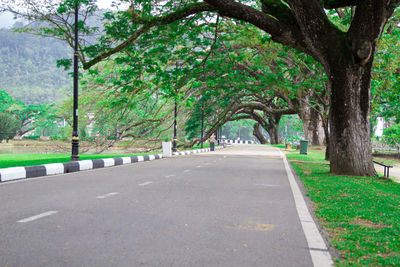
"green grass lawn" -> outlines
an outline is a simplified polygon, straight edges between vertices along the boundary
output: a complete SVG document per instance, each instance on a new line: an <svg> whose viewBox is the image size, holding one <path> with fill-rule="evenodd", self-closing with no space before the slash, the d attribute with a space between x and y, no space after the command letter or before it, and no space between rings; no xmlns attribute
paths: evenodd
<svg viewBox="0 0 400 267"><path fill-rule="evenodd" d="M197 145L195 145L190 149L192 150L197 149L201 149L201 144ZM210 143L206 142L208 143L204 142L203 144L203 148L210 148ZM216 144L215 142L215 146L219 146Z"/></svg>
<svg viewBox="0 0 400 267"><path fill-rule="evenodd" d="M62 163L70 161L71 155L69 154L63 154L58 154L0 154L0 168L4 168L22 166L40 165L44 164L53 163ZM132 156L153 154L157 154L159 152L154 152L150 153L125 154L80 154L80 160L94 159L123 157Z"/></svg>
<svg viewBox="0 0 400 267"><path fill-rule="evenodd" d="M324 164L290 161L293 167L299 176L316 208L315 213L321 224L330 235L330 244L341 253L341 259L335 263L339 266L359 265L368 266L400 266L400 184L374 177L339 176L330 174L328 165ZM288 160L296 160L320 162L325 162L323 152L311 150L308 155L300 155L296 152L287 152Z"/></svg>
<svg viewBox="0 0 400 267"><path fill-rule="evenodd" d="M290 159L292 160L305 161L316 162L329 163L329 161L326 161L325 158L325 151L321 150L314 150L310 151L307 155L301 154L300 154L298 150L296 151L292 151L290 155Z"/></svg>

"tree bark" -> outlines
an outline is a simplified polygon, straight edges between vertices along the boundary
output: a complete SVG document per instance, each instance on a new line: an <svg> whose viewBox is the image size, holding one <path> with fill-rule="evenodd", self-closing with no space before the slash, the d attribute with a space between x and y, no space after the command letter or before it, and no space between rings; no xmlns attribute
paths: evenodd
<svg viewBox="0 0 400 267"><path fill-rule="evenodd" d="M324 118L320 121L322 121L324 132L326 148L325 155L325 160L330 160L330 141L329 124L329 118Z"/></svg>
<svg viewBox="0 0 400 267"><path fill-rule="evenodd" d="M272 125L266 129L268 133L270 136L270 143L273 144L279 144L280 142L279 132L279 128L274 125Z"/></svg>
<svg viewBox="0 0 400 267"><path fill-rule="evenodd" d="M312 135L311 144L312 145L319 146L323 146L325 143L325 135L322 123L322 121L319 114L318 113L315 109L312 109L311 112Z"/></svg>
<svg viewBox="0 0 400 267"><path fill-rule="evenodd" d="M320 115L316 109L310 105L310 100L312 92L309 90L305 90L304 94L301 96L301 100L299 104L298 113L303 125L304 137L305 140L309 140L311 145L316 145L320 146L325 144L325 134L323 128L323 126Z"/></svg>
<svg viewBox="0 0 400 267"><path fill-rule="evenodd" d="M332 87L330 117L330 130L331 130L329 151L331 172L337 174L347 174L361 176L377 176L373 163L371 151L370 126L369 116L370 112L370 85L372 61L365 66L357 64L340 64L337 60L329 70L329 81Z"/></svg>
<svg viewBox="0 0 400 267"><path fill-rule="evenodd" d="M269 114L268 118L268 122L264 127L264 128L268 133L270 136L270 143L273 144L278 144L280 143L279 128L279 124L281 117L281 115L279 114Z"/></svg>
<svg viewBox="0 0 400 267"><path fill-rule="evenodd" d="M259 123L255 123L257 124L254 124L253 133L254 136L258 139L261 144L266 144L268 143L266 139L261 132L260 128L260 124Z"/></svg>

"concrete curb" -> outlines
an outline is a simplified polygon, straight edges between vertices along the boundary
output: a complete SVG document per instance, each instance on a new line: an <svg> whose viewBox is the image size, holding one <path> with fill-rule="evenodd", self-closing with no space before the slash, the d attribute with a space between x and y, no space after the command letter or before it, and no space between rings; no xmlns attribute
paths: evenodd
<svg viewBox="0 0 400 267"><path fill-rule="evenodd" d="M220 142L224 144L224 143L227 144L255 144L257 143L253 141L241 140L220 140Z"/></svg>
<svg viewBox="0 0 400 267"><path fill-rule="evenodd" d="M180 155L187 155L199 153L205 152L209 152L211 151L210 148L202 148L204 149L190 150L178 152L174 152L171 154L175 156ZM215 150L219 150L225 148L222 146L215 146Z"/></svg>
<svg viewBox="0 0 400 267"><path fill-rule="evenodd" d="M297 183L286 156L280 149L279 152L283 160L285 168L295 203L299 219L302 226L303 232L307 241L308 245L309 252L313 262L313 266L318 267L329 267L334 266L333 261L327 246L308 208L302 193L298 184Z"/></svg>
<svg viewBox="0 0 400 267"><path fill-rule="evenodd" d="M52 175L69 173L86 170L115 166L139 162L144 161L149 161L163 158L162 157L162 154L155 154L153 155L148 155L127 157L115 158L97 159L91 160L73 161L65 163L56 163L33 166L19 167L15 167L0 169L0 182L12 181L13 180L31 178Z"/></svg>
<svg viewBox="0 0 400 267"><path fill-rule="evenodd" d="M33 166L17 167L6 168L0 169L0 183L10 181L45 176L69 173L93 169L115 166L129 164L144 161L149 161L163 158L162 154L155 154L149 155L127 157L113 158L100 159L76 161L73 161L65 163L56 163ZM200 149L180 152L176 152L172 155L186 155L211 151L207 148L205 149ZM222 146L216 146L214 150L222 149Z"/></svg>

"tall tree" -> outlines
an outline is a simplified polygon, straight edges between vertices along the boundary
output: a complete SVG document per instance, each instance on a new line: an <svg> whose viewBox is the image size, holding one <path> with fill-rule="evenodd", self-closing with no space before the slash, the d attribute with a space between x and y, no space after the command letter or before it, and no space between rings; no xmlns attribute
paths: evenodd
<svg viewBox="0 0 400 267"><path fill-rule="evenodd" d="M272 0L244 1L227 0L181 1L168 1L162 2L147 0L131 1L131 6L127 12L111 16L102 44L95 47L103 49L100 53L91 53L87 61L81 56L85 68L87 69L121 51L138 40L143 35L152 35L157 27L170 24L176 26L178 21L189 23L197 19L206 20L207 16L195 15L206 12L214 12L220 15L240 20L252 24L269 34L272 40L306 53L322 64L328 76L328 84L331 94L330 127L331 157L331 172L341 174L376 176L372 160L369 123L371 71L377 42L380 38L388 20L399 5L400 0L307 0ZM333 24L325 10L350 7L354 12L348 29L342 29ZM195 29L199 24L192 24ZM114 45L115 40L120 44ZM70 3L75 1L65 1Z"/></svg>
<svg viewBox="0 0 400 267"><path fill-rule="evenodd" d="M377 41L380 37L385 25L395 9L399 5L399 1L368 0L364 1L323 1L311 0L307 1L295 0L281 1L267 0L261 1L262 10L231 0L206 0L205 2L216 8L220 14L248 22L271 34L273 40L292 47L309 54L323 65L327 73L331 90L331 113L330 117L331 129L330 167L332 172L340 174L347 174L376 176L372 161L369 123L371 70ZM347 32L338 29L329 19L324 9L340 8L353 5L355 12L350 27Z"/></svg>

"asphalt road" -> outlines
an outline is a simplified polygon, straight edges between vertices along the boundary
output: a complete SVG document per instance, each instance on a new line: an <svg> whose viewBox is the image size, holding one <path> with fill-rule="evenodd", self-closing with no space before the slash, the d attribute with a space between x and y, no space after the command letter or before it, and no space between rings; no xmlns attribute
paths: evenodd
<svg viewBox="0 0 400 267"><path fill-rule="evenodd" d="M277 151L272 148L252 146L238 146L211 153L177 157L128 165L9 183L0 184L0 266L196 266L312 266L311 258L297 213L282 159Z"/></svg>

